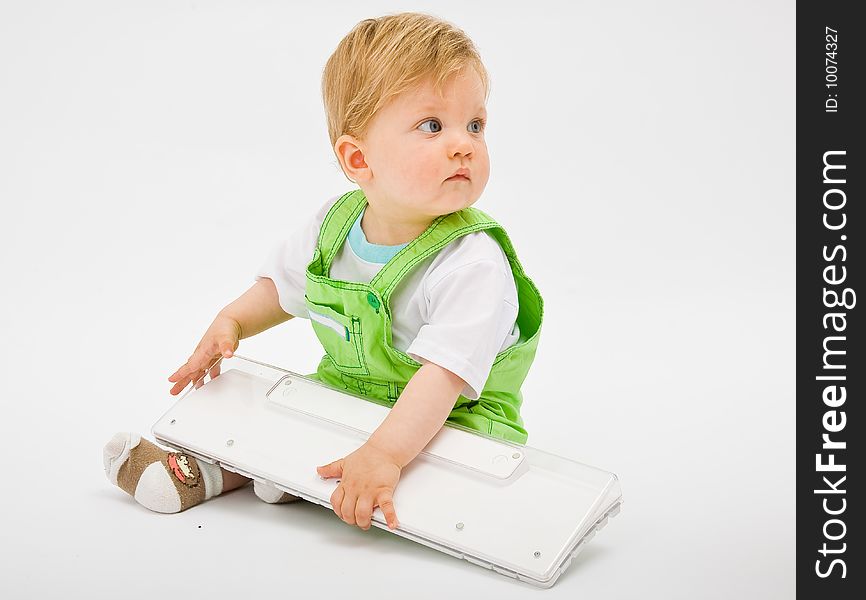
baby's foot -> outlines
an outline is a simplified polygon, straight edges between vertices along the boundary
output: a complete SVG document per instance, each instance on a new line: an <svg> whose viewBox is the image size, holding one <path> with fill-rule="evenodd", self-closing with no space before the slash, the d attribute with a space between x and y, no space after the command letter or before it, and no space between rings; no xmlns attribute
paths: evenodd
<svg viewBox="0 0 866 600"><path fill-rule="evenodd" d="M152 511L167 513L179 512L221 493L224 487L220 466L201 462L182 452L174 452L163 449L136 434L124 432L115 435L104 447L103 457L105 471L110 481L134 497L136 501Z"/></svg>
<svg viewBox="0 0 866 600"><path fill-rule="evenodd" d="M281 504L295 501L300 499L300 498L280 490L274 486L266 484L256 480L254 483L254 491L256 496L265 502L275 504Z"/></svg>

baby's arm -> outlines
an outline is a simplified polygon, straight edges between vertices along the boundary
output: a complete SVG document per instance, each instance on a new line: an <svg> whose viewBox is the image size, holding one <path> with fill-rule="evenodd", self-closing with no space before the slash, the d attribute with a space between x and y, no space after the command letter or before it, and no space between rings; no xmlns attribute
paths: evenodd
<svg viewBox="0 0 866 600"><path fill-rule="evenodd" d="M236 323L239 331L238 339L245 339L293 318L293 315L287 313L281 308L276 287L273 281L269 278L261 278L248 290L238 298L221 310L216 319L225 318Z"/></svg>
<svg viewBox="0 0 866 600"><path fill-rule="evenodd" d="M432 362L428 362L419 368L410 380L386 418L366 442L376 447L391 456L401 468L413 460L443 426L465 384L464 380L448 370Z"/></svg>
<svg viewBox="0 0 866 600"><path fill-rule="evenodd" d="M168 381L176 383L169 393L176 395L186 388L190 381L195 381L197 388L204 384L203 375L219 356L230 357L241 339L248 338L294 317L282 309L278 300L278 295L274 282L268 278L261 278L247 291L220 311L185 364L169 377ZM219 363L210 369L211 378L219 375Z"/></svg>
<svg viewBox="0 0 866 600"><path fill-rule="evenodd" d="M465 384L463 379L434 363L428 362L416 371L385 419L364 445L345 457L316 469L321 477L341 477L340 483L331 495L330 502L337 516L350 525L356 525L365 530L370 528L373 508L379 505L390 528L397 528L398 521L393 501L393 495L403 467L416 457L443 425Z"/></svg>

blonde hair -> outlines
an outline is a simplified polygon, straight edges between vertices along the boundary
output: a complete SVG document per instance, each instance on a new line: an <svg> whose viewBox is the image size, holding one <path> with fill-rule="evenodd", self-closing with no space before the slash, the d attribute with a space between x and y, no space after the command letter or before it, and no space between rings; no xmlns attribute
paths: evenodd
<svg viewBox="0 0 866 600"><path fill-rule="evenodd" d="M329 134L332 147L341 135L348 134L362 140L373 117L390 99L432 77L434 89L441 97L443 85L449 77L467 66L474 68L482 81L486 98L489 93L489 76L472 41L463 31L452 24L426 14L408 12L360 21L342 40L326 63L322 78L322 90Z"/></svg>

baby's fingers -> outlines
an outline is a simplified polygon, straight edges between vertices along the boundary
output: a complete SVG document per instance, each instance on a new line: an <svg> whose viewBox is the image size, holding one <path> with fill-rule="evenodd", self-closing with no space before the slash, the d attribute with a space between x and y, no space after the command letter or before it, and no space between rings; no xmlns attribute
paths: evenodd
<svg viewBox="0 0 866 600"><path fill-rule="evenodd" d="M363 530L368 530L371 525L371 519L374 506L374 497L365 495L362 494L358 499L355 508L355 521L357 526Z"/></svg>
<svg viewBox="0 0 866 600"><path fill-rule="evenodd" d="M209 373L211 380L212 380L217 377L220 373L220 363L217 363L215 366L210 369Z"/></svg>
<svg viewBox="0 0 866 600"><path fill-rule="evenodd" d="M176 370L173 374L169 376L168 381L171 382L177 382L182 377L182 373L187 370L187 364L186 364Z"/></svg>
<svg viewBox="0 0 866 600"><path fill-rule="evenodd" d="M233 354L234 348L234 344L231 340L227 339L220 342L219 347L219 354L224 358L230 358Z"/></svg>
<svg viewBox="0 0 866 600"><path fill-rule="evenodd" d="M388 491L385 491L380 494L378 504L382 511L389 528L396 529L399 525L392 498L392 494Z"/></svg>
<svg viewBox="0 0 866 600"><path fill-rule="evenodd" d="M197 371L201 370L201 364L205 359L196 352L185 363L167 379L171 382L181 382L186 379L185 383L188 383L190 379Z"/></svg>
<svg viewBox="0 0 866 600"><path fill-rule="evenodd" d="M176 395L182 391L186 387L189 382L189 378L184 378L179 381L171 388L170 393L172 395Z"/></svg>
<svg viewBox="0 0 866 600"><path fill-rule="evenodd" d="M338 517L342 520L343 519L341 509L342 504L345 493L345 491L342 485L338 485L332 494L330 498L330 502L333 510Z"/></svg>
<svg viewBox="0 0 866 600"><path fill-rule="evenodd" d="M175 382L175 384L170 391L170 395L176 395L186 388L192 377L187 363L168 378L168 382Z"/></svg>
<svg viewBox="0 0 866 600"><path fill-rule="evenodd" d="M195 389L197 389L204 385L205 371L206 370L200 369L194 373L192 380L194 383Z"/></svg>

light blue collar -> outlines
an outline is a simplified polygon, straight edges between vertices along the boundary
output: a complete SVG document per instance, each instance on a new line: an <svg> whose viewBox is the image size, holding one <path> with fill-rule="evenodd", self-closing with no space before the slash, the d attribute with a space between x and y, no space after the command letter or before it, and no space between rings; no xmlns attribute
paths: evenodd
<svg viewBox="0 0 866 600"><path fill-rule="evenodd" d="M409 243L395 245L383 245L373 244L367 241L366 237L361 227L361 220L365 210L364 208L353 225L348 235L348 241L355 254L360 258L368 262L380 264L385 264Z"/></svg>

